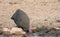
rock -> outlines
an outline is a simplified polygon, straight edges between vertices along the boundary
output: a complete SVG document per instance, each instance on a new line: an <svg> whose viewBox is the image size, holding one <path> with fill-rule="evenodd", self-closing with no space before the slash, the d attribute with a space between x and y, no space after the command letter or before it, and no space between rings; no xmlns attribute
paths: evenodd
<svg viewBox="0 0 60 37"><path fill-rule="evenodd" d="M12 29L4 28L3 28L2 32L3 30L3 34L9 35L14 34L26 34L26 32L25 32L20 28L13 27Z"/></svg>
<svg viewBox="0 0 60 37"><path fill-rule="evenodd" d="M7 28L3 28L3 34L9 35L13 33L10 32L11 30Z"/></svg>
<svg viewBox="0 0 60 37"><path fill-rule="evenodd" d="M26 34L26 32L25 32L20 28L12 28L11 31L11 33L16 34Z"/></svg>

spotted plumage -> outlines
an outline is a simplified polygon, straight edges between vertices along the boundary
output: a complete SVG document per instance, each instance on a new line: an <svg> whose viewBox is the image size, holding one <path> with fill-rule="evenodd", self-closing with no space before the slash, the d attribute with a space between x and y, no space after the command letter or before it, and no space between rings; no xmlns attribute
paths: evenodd
<svg viewBox="0 0 60 37"><path fill-rule="evenodd" d="M19 9L18 8L11 18L13 19L16 24L18 28L21 28L26 31L29 31L29 24L30 22L28 17L26 13L23 11Z"/></svg>

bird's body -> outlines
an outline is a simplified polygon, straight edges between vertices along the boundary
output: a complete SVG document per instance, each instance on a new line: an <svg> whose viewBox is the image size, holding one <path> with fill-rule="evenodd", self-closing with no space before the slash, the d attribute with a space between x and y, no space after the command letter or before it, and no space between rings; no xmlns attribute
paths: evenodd
<svg viewBox="0 0 60 37"><path fill-rule="evenodd" d="M28 16L21 10L20 9L16 10L16 11L12 17L12 18L16 24L17 26L17 27L21 28L25 30L29 30L29 20Z"/></svg>

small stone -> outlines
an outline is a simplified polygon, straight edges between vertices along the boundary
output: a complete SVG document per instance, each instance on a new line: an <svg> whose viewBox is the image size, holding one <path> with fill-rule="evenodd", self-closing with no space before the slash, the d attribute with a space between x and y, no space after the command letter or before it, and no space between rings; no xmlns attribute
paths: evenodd
<svg viewBox="0 0 60 37"><path fill-rule="evenodd" d="M26 34L26 32L25 32L20 28L12 28L11 31L11 33L16 34Z"/></svg>
<svg viewBox="0 0 60 37"><path fill-rule="evenodd" d="M7 28L3 28L3 34L9 35L13 33L10 32L11 30Z"/></svg>

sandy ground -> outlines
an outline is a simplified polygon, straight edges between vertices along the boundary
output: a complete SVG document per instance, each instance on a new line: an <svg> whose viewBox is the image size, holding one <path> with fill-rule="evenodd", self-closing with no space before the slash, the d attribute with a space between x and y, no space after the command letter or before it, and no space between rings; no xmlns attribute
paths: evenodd
<svg viewBox="0 0 60 37"><path fill-rule="evenodd" d="M41 28L42 27L48 27L46 28L50 27L49 28L55 27L53 28L60 28L60 0L0 0L0 26L5 27L12 27L16 26L16 25L13 20L11 20L12 15L14 14L17 9L20 9L24 11L28 16L30 20L30 28L32 29L36 29L37 27Z"/></svg>
<svg viewBox="0 0 60 37"><path fill-rule="evenodd" d="M17 9L21 9L22 10L26 13L30 20L30 27L31 29L35 29L40 28L38 29L43 28L52 29L53 28L60 29L60 0L0 0L0 27L8 27L9 28L17 26L16 25L12 19L11 18L13 14L14 14Z"/></svg>

